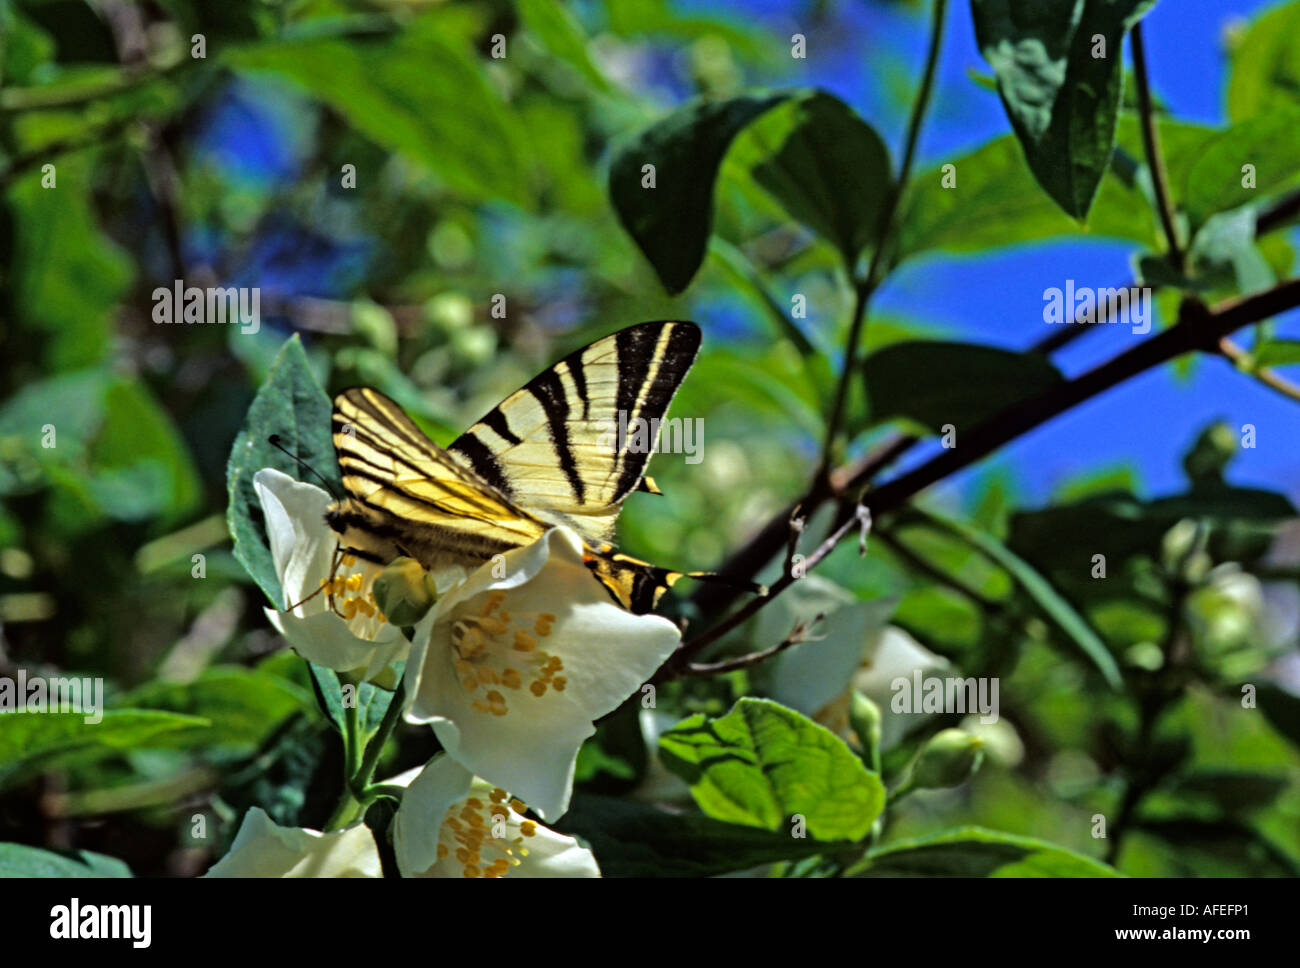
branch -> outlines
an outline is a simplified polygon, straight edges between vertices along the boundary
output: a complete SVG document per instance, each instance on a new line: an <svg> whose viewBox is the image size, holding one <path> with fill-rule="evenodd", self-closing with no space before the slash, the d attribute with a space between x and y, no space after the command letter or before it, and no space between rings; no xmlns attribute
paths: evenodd
<svg viewBox="0 0 1300 968"><path fill-rule="evenodd" d="M824 636L810 636L811 629L825 618L825 613L819 613L809 621L797 622L791 631L780 643L767 649L712 663L687 663L680 674L703 676L716 675L754 666L794 645L811 641L820 641Z"/></svg>
<svg viewBox="0 0 1300 968"><path fill-rule="evenodd" d="M827 501L862 487L921 441L914 435L897 435L887 440L858 461L831 473L829 480L815 479L808 492L776 514L738 550L725 560L717 570L724 574L750 579L781 551L786 537L788 516L798 508L809 518ZM1300 215L1300 189L1279 198L1259 214L1256 223L1257 238L1286 226ZM701 584L692 597L693 603L703 612L715 612L727 606L739 596L739 591L720 584ZM1048 355L1099 326L1066 325L1052 328L1048 336L1034 343L1027 352ZM1102 321L1108 317L1109 304L1097 307ZM1161 288L1153 283L1149 288L1156 290Z"/></svg>
<svg viewBox="0 0 1300 968"><path fill-rule="evenodd" d="M1086 401L1146 371L1190 351L1218 352L1218 341L1241 328L1300 305L1300 277L1253 295L1223 302L1211 310L1193 298L1184 298L1177 323L1090 371L1002 411L964 435L964 442L909 472L891 480L862 501L841 500L833 532L804 564L805 574L821 562L857 522L869 523L871 516L897 509L929 486L974 463L1005 444ZM756 598L709 629L682 644L664 667L680 668L690 658L747 620L792 583L794 577L787 573L770 585L767 597Z"/></svg>
<svg viewBox="0 0 1300 968"><path fill-rule="evenodd" d="M1247 368L1247 372L1265 385L1293 401L1300 401L1300 386L1292 382L1269 368ZM1219 349L1223 356L1234 364L1239 366L1249 360L1250 354L1229 338L1224 336L1219 342Z"/></svg>

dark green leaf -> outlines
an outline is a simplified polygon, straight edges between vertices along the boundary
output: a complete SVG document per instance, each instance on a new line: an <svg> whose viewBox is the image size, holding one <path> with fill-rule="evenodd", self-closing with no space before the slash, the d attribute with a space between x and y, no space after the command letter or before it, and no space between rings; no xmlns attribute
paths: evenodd
<svg viewBox="0 0 1300 968"><path fill-rule="evenodd" d="M1300 340L1282 339L1271 339L1262 345L1252 350L1252 356L1257 366L1285 366L1300 363Z"/></svg>
<svg viewBox="0 0 1300 968"><path fill-rule="evenodd" d="M914 421L938 433L947 423L956 427L958 436L1011 405L1058 385L1063 377L1045 357L975 344L926 340L892 344L868 356L862 366L872 419L878 421L898 417Z"/></svg>
<svg viewBox="0 0 1300 968"><path fill-rule="evenodd" d="M673 877L710 876L766 864L808 856L839 846L809 837L803 838L719 821L693 812L673 813L652 806L604 796L577 795L565 816L552 826L558 831L583 838L592 849L604 877Z"/></svg>
<svg viewBox="0 0 1300 968"><path fill-rule="evenodd" d="M762 97L747 96L719 102L695 101L645 130L616 152L610 167L610 196L620 221L648 259L665 288L674 295L685 289L703 261L711 228L713 188L722 159L736 134L765 112L790 96L779 94ZM653 165L655 187L642 187L645 165Z"/></svg>
<svg viewBox="0 0 1300 968"><path fill-rule="evenodd" d="M1102 862L1042 840L974 827L963 827L919 838L891 843L871 850L862 864L851 870L848 876L887 876L891 875L985 877L1117 877L1124 876Z"/></svg>
<svg viewBox="0 0 1300 968"><path fill-rule="evenodd" d="M1300 697L1273 685L1262 685L1257 688L1257 704L1271 726L1300 749Z"/></svg>
<svg viewBox="0 0 1300 968"><path fill-rule="evenodd" d="M227 467L228 510L227 520L234 542L234 553L277 609L285 605L266 538L260 504L253 486L254 475L263 468L274 467L298 479L304 475L297 464L267 441L277 434L281 444L315 469L338 490L339 477L330 436L331 403L313 374L297 334L284 343L249 410L244 425L233 445Z"/></svg>
<svg viewBox="0 0 1300 968"><path fill-rule="evenodd" d="M1123 84L1122 43L1125 33L1153 6L1153 0L972 0L977 43L998 78L998 89L1029 166L1041 186L1069 216L1085 219L1111 156ZM1104 56L1094 56L1095 40L1098 35L1104 40Z"/></svg>
<svg viewBox="0 0 1300 968"><path fill-rule="evenodd" d="M754 134L762 133L767 144L766 157L754 168L754 178L782 204L788 214L837 247L850 269L862 249L873 242L884 201L890 190L891 175L888 152L878 133L839 99L819 91L780 107L754 125Z"/></svg>
<svg viewBox="0 0 1300 968"><path fill-rule="evenodd" d="M704 813L718 820L789 833L794 816L803 817L809 837L825 840L857 840L865 836L884 805L884 787L840 738L797 712L765 699L741 698L727 715L711 719L702 714L685 719L660 736L662 761L691 785L692 793Z"/></svg>

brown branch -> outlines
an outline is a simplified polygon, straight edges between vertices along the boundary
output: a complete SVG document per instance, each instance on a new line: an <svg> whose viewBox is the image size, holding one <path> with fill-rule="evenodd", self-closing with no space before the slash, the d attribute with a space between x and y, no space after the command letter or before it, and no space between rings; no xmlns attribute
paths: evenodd
<svg viewBox="0 0 1300 968"><path fill-rule="evenodd" d="M819 613L811 620L797 622L791 631L780 643L767 649L712 663L688 663L682 670L681 674L700 676L716 675L754 666L797 644L813 641L820 641L824 636L811 636L811 629L825 618L825 613Z"/></svg>
<svg viewBox="0 0 1300 968"><path fill-rule="evenodd" d="M1300 386L1287 379L1269 368L1249 368L1248 373L1267 386L1293 401L1300 401ZM1239 365L1248 360L1250 354L1229 338L1225 337L1219 341L1219 349L1223 356L1234 364Z"/></svg>
<svg viewBox="0 0 1300 968"><path fill-rule="evenodd" d="M956 448L945 451L921 466L890 481L863 500L841 500L833 531L804 565L804 574L822 561L856 523L898 508L929 486L974 463L1010 441L1139 374L1191 351L1217 352L1219 340L1243 327L1300 305L1300 279L1294 279L1264 291L1222 303L1211 310L1194 298L1184 298L1177 323L1090 371L1002 411L965 434ZM747 604L702 633L681 644L664 668L680 668L699 652L751 617L794 581L788 573L770 586L767 597L751 599Z"/></svg>

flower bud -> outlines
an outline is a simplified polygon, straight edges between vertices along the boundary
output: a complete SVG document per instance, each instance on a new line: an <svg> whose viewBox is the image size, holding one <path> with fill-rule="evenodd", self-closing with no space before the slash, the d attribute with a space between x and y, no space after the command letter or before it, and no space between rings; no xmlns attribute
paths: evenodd
<svg viewBox="0 0 1300 968"><path fill-rule="evenodd" d="M853 690L850 701L849 718L850 726L857 735L864 753L864 758L874 771L879 772L879 756L881 737L882 717L878 706L869 698L857 690Z"/></svg>
<svg viewBox="0 0 1300 968"><path fill-rule="evenodd" d="M373 591L376 602L387 621L398 627L413 626L424 615L437 599L437 591L431 575L416 561L408 557L398 557L388 564L374 580Z"/></svg>
<svg viewBox="0 0 1300 968"><path fill-rule="evenodd" d="M940 788L956 786L964 782L978 770L983 757L982 739L960 729L950 728L941 731L931 738L919 755L913 768L911 784L917 788Z"/></svg>

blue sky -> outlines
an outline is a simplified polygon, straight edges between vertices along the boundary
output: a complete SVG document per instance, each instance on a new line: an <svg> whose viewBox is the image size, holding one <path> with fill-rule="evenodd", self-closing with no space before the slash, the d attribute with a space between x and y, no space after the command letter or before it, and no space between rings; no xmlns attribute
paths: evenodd
<svg viewBox="0 0 1300 968"><path fill-rule="evenodd" d="M1177 376L1171 367L1145 375L1031 433L955 481L960 484L996 466L1010 473L1025 500L1042 503L1065 480L1103 465L1125 464L1133 467L1146 494L1162 494L1184 487L1180 458L1198 431L1209 421L1221 417L1238 429L1248 422L1257 428L1257 448L1242 451L1230 475L1236 483L1283 489L1300 499L1300 452L1293 444L1300 426L1300 408L1216 360L1201 359L1189 376ZM1081 285L1112 285L1131 276L1128 245L1091 240L1038 245L976 258L932 257L908 264L881 290L875 305L879 313L943 327L961 338L1019 349L1042 337L1043 290L1073 277ZM773 84L806 83L829 89L850 103L880 130L897 156L910 95L898 78L918 78L927 42L929 4L842 3L834 7L836 23L820 31L789 13L792 5L771 0L752 0L742 6L775 33L808 32L810 52L789 77L763 78ZM1163 0L1146 19L1144 30L1153 89L1178 118L1222 125L1227 62L1222 42L1225 25L1249 18L1268 5L1254 0ZM922 167L1006 133L1010 129L998 98L972 81L969 72L991 73L976 48L968 2L950 1L943 53L932 113L921 140L919 161ZM1130 347L1137 338L1127 327L1099 327L1054 358L1067 374L1076 373ZM737 5L693 0L680 6L736 12ZM1296 329L1294 313L1282 329Z"/></svg>

